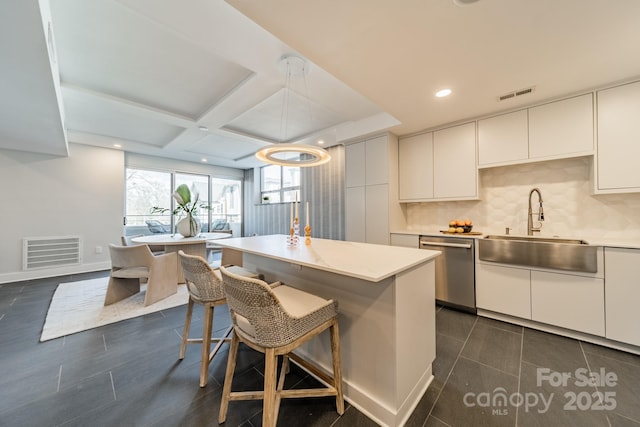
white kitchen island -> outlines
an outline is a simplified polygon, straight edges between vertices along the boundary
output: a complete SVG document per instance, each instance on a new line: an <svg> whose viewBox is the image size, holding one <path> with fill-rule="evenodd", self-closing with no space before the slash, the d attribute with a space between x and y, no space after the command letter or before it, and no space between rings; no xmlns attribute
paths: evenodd
<svg viewBox="0 0 640 427"><path fill-rule="evenodd" d="M311 245L305 246L303 238L297 247L287 246L284 234L219 240L216 244L242 251L244 267L263 274L268 282L278 281L339 302L339 319L345 399L354 406L382 425L399 426L405 423L432 380L432 363L435 358L435 273L434 260L441 252L435 251L313 238ZM324 334L310 342L296 353L320 365L327 373L331 372L329 335Z"/></svg>

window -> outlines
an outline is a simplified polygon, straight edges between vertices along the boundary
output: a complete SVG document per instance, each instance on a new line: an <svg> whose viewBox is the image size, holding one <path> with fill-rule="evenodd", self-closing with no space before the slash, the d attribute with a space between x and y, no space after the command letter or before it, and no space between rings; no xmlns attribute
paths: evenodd
<svg viewBox="0 0 640 427"><path fill-rule="evenodd" d="M261 197L262 203L282 203L295 201L296 194L300 188L300 168L287 166L269 165L261 168Z"/></svg>
<svg viewBox="0 0 640 427"><path fill-rule="evenodd" d="M171 212L176 206L172 193L178 185L185 184L190 188L193 194L197 193L199 202L210 207L210 209L202 208L197 209L197 218L201 221L203 231L221 231L232 230L235 235L240 236L242 231L242 179L228 179L199 174L177 173L126 168L125 235L171 232L179 218L172 218ZM151 207L158 207L168 209L167 213L151 214Z"/></svg>
<svg viewBox="0 0 640 427"><path fill-rule="evenodd" d="M147 228L147 221L158 221L164 225L168 232L170 228L171 217L170 213L164 214L151 214L151 207L157 206L163 208L171 209L172 205L171 194L171 184L172 178L171 173L145 170L131 169L126 169L125 216L125 225L129 227L139 226Z"/></svg>

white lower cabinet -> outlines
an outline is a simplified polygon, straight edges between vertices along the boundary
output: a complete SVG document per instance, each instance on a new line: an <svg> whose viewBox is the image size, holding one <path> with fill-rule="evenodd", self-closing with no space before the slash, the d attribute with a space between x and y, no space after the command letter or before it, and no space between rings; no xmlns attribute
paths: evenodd
<svg viewBox="0 0 640 427"><path fill-rule="evenodd" d="M495 265L477 264L476 271L476 305L479 308L523 318L531 319L530 276L530 271L526 269L506 267Z"/></svg>
<svg viewBox="0 0 640 427"><path fill-rule="evenodd" d="M605 252L605 290L606 312L606 338L634 345L640 346L640 250L635 249L613 248L606 247Z"/></svg>
<svg viewBox="0 0 640 427"><path fill-rule="evenodd" d="M537 321L565 328L600 336L605 336L604 297L604 279L598 278L545 272L533 270L531 274L531 319Z"/></svg>
<svg viewBox="0 0 640 427"><path fill-rule="evenodd" d="M588 274L534 270L526 267L515 267L479 262L476 266L476 303L478 308L577 331L599 336L605 336L605 282L601 273ZM602 260L602 252L597 256ZM640 271L638 271L636 277L640 276ZM640 323L640 317L636 320Z"/></svg>

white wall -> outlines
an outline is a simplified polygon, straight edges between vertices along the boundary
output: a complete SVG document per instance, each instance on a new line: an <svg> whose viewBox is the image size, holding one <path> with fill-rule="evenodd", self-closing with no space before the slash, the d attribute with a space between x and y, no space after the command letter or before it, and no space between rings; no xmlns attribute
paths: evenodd
<svg viewBox="0 0 640 427"><path fill-rule="evenodd" d="M0 246L0 283L89 271L101 270L110 268L109 243L119 243L123 229L125 177L125 167L134 167L208 174L223 177L243 179L243 170L133 154L126 154L122 151L77 144L69 144L70 157L61 157L0 149L0 222L3 226L3 242ZM36 270L22 271L22 245L24 237L68 236L81 235L83 248L81 265ZM102 247L102 253L96 253L96 246Z"/></svg>
<svg viewBox="0 0 640 427"><path fill-rule="evenodd" d="M591 157L577 158L485 169L480 170L480 201L417 203L407 204L407 220L411 229L445 230L449 220L469 218L474 221L474 232L504 234L505 227L512 228L511 234L526 234L528 199L529 191L536 186L541 190L545 215L541 235L587 237L640 238L640 193L591 195L592 186L590 179ZM534 211L537 211L537 196L533 195Z"/></svg>
<svg viewBox="0 0 640 427"><path fill-rule="evenodd" d="M124 154L120 151L70 144L70 157L60 157L0 149L0 188L3 243L0 247L0 283L63 274L103 269L110 267L108 243L117 243L122 232L124 173ZM83 243L82 265L42 270L22 271L22 241L26 237L64 236L67 235L80 235ZM96 254L96 246L102 246L102 254Z"/></svg>

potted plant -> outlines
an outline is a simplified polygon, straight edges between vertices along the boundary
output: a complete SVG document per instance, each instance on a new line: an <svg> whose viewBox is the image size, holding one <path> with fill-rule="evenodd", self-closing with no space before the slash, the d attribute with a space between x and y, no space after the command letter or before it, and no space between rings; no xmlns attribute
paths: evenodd
<svg viewBox="0 0 640 427"><path fill-rule="evenodd" d="M197 212L197 208L209 209L210 207L205 202L198 203L199 194L194 191L195 197L192 201L192 192L186 184L181 184L176 189L172 195L178 206L172 211L167 208L152 207L151 213L165 213L170 210L173 215L187 215L179 221L176 226L178 233L185 237L197 236L201 230L201 225L196 216Z"/></svg>

